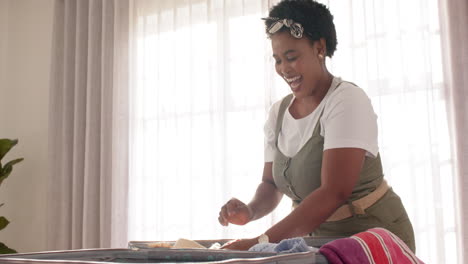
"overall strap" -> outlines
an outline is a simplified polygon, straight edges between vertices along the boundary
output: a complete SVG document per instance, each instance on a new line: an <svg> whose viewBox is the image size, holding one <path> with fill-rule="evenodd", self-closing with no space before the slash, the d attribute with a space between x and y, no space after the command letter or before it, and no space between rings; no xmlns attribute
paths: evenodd
<svg viewBox="0 0 468 264"><path fill-rule="evenodd" d="M283 98L279 108L278 116L277 118L275 132L275 144L277 144L279 135L279 133L281 130L283 120L285 112L293 97L293 94L290 94Z"/></svg>

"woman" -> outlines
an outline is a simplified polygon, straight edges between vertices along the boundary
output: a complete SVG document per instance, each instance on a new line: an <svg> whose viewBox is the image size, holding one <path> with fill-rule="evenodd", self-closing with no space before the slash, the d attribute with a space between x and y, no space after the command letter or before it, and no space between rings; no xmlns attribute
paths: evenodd
<svg viewBox="0 0 468 264"><path fill-rule="evenodd" d="M326 69L325 56L332 57L337 43L333 17L325 6L312 0L284 0L273 7L265 21L267 33L271 41L276 71L290 87L292 93L272 106L265 127L266 144L263 177L251 202L247 204L233 198L222 207L219 216L219 222L226 227L229 223L243 225L269 214L279 203L284 193L292 199L294 211L257 238L236 240L225 248L245 250L260 242L278 242L283 239L311 234L315 236L349 236L373 227L384 227L400 237L415 252L414 234L411 223L398 195L388 186L383 178L382 166L378 150L377 127L376 117L369 99L362 89L333 75Z"/></svg>

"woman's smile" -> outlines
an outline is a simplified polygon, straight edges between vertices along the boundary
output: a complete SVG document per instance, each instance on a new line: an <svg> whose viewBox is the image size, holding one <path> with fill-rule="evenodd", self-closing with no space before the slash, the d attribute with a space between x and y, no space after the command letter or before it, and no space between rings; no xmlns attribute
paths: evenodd
<svg viewBox="0 0 468 264"><path fill-rule="evenodd" d="M283 77L287 83L288 83L291 88L292 91L295 92L299 89L299 87L301 84L303 79L301 75L296 75L298 76L291 77L287 78L289 77L283 76Z"/></svg>

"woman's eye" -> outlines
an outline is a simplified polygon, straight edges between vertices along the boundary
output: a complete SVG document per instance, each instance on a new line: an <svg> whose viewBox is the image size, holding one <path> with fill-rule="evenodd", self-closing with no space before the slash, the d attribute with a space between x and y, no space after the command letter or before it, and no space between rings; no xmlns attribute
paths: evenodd
<svg viewBox="0 0 468 264"><path fill-rule="evenodd" d="M298 58L296 57L290 57L292 58L287 58L287 61L292 62L290 61L294 61Z"/></svg>

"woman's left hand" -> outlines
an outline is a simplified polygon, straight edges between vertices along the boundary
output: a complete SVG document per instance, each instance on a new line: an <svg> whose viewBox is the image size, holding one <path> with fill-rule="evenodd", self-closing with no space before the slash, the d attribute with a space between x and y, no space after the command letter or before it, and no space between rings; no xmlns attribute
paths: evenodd
<svg viewBox="0 0 468 264"><path fill-rule="evenodd" d="M236 250L242 250L246 251L256 244L258 243L258 238L253 238L249 239L241 239L235 240L231 242L227 242L226 244L221 247L221 249Z"/></svg>

